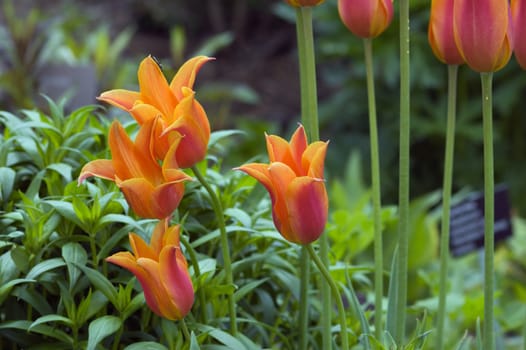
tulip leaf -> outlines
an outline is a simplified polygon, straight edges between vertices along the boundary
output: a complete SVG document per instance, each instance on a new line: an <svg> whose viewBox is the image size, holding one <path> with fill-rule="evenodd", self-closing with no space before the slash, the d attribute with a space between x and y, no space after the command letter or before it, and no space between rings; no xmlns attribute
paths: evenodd
<svg viewBox="0 0 526 350"><path fill-rule="evenodd" d="M88 267L76 264L75 265L81 269L88 278L92 284L104 294L113 305L117 305L118 297L118 292L108 279L102 274L98 271Z"/></svg>
<svg viewBox="0 0 526 350"><path fill-rule="evenodd" d="M59 315L55 314L51 314L49 315L45 315L40 317L36 320L29 326L28 331L30 331L35 327L41 324L48 323L48 322L55 323L61 323L67 326L72 326L74 322L70 319L66 317Z"/></svg>
<svg viewBox="0 0 526 350"><path fill-rule="evenodd" d="M87 254L83 247L79 243L73 242L65 244L62 248L62 256L66 262L68 271L70 288L74 286L81 273L79 268L74 265L76 264L81 265L85 265L87 261Z"/></svg>
<svg viewBox="0 0 526 350"><path fill-rule="evenodd" d="M167 350L167 348L163 345L155 342L149 341L145 341L143 342L139 342L129 345L124 348L124 350ZM193 350L193 348L190 349Z"/></svg>
<svg viewBox="0 0 526 350"><path fill-rule="evenodd" d="M92 350L96 349L97 344L101 342L105 338L110 335L114 333L121 327L122 323L121 319L115 316L106 315L96 319L91 322L89 326L88 344L87 345L86 350Z"/></svg>
<svg viewBox="0 0 526 350"><path fill-rule="evenodd" d="M64 261L60 258L55 258L47 260L46 260L38 264L31 269L28 273L26 277L26 278L31 279L36 279L41 275L46 272L65 265Z"/></svg>
<svg viewBox="0 0 526 350"><path fill-rule="evenodd" d="M8 200L12 193L15 180L16 172L10 168L6 167L0 167L0 202L7 203Z"/></svg>
<svg viewBox="0 0 526 350"><path fill-rule="evenodd" d="M1 305L13 287L18 284L36 282L35 280L24 278L26 279L15 279L10 281L6 283L0 287L0 305Z"/></svg>
<svg viewBox="0 0 526 350"><path fill-rule="evenodd" d="M245 349L244 345L237 339L228 333L216 328L207 325L199 324L195 326L202 332L209 334L210 336L226 346L227 348L232 349Z"/></svg>

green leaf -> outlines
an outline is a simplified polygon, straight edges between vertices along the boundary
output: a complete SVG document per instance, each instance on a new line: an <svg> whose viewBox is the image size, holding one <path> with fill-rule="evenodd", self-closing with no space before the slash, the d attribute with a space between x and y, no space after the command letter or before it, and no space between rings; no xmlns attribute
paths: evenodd
<svg viewBox="0 0 526 350"><path fill-rule="evenodd" d="M0 167L0 202L7 203L7 202L13 191L14 184L16 175L16 172L10 168L4 167Z"/></svg>
<svg viewBox="0 0 526 350"><path fill-rule="evenodd" d="M10 281L6 283L0 287L0 305L2 304L7 297L9 293L14 286L18 284L25 283L32 283L37 281L30 279L24 278L22 279L15 279Z"/></svg>
<svg viewBox="0 0 526 350"><path fill-rule="evenodd" d="M38 264L31 269L28 273L26 277L26 278L31 279L37 279L39 276L48 271L64 266L65 264L63 260L59 258L51 258L53 259L46 260Z"/></svg>
<svg viewBox="0 0 526 350"><path fill-rule="evenodd" d="M72 289L81 274L80 269L74 264L81 265L86 265L87 259L87 254L85 250L79 243L73 242L69 242L62 247L62 256L67 265L70 289Z"/></svg>
<svg viewBox="0 0 526 350"><path fill-rule="evenodd" d="M60 174L64 179L68 183L72 181L72 168L70 165L63 163L55 163L48 165L46 168L52 170Z"/></svg>
<svg viewBox="0 0 526 350"><path fill-rule="evenodd" d="M47 323L50 322L55 323L55 322L64 324L71 327L73 325L73 321L70 319L66 317L56 314L50 314L52 315L48 315L42 316L40 317L36 320L29 326L28 331L30 331L35 327L41 324Z"/></svg>
<svg viewBox="0 0 526 350"><path fill-rule="evenodd" d="M124 350L167 350L167 348L163 345L158 343L145 341L146 342L140 342L129 345L124 348Z"/></svg>
<svg viewBox="0 0 526 350"><path fill-rule="evenodd" d="M216 328L206 325L201 324L197 324L196 327L198 329L202 332L205 332L218 341L226 346L230 349L245 349L244 345L237 339L228 333Z"/></svg>
<svg viewBox="0 0 526 350"><path fill-rule="evenodd" d="M118 297L118 292L108 279L102 274L98 271L88 267L76 264L75 265L83 271L93 285L103 293L113 305L117 305Z"/></svg>
<svg viewBox="0 0 526 350"><path fill-rule="evenodd" d="M265 279L256 280L249 283L238 289L234 294L234 298L235 302L239 302L243 297L262 284L266 282L269 278L263 278Z"/></svg>
<svg viewBox="0 0 526 350"><path fill-rule="evenodd" d="M89 332L88 339L87 350L92 350L96 349L97 344L101 342L105 338L110 335L116 332L122 325L122 321L118 317L114 316L110 316L106 315L92 321L89 326Z"/></svg>
<svg viewBox="0 0 526 350"><path fill-rule="evenodd" d="M248 228L252 227L252 220L250 216L244 211L240 209L236 208L229 208L223 211L225 215L237 220L241 225Z"/></svg>
<svg viewBox="0 0 526 350"><path fill-rule="evenodd" d="M73 344L73 340L69 335L55 327L52 327L42 324L32 327L31 332L43 335L51 338L56 339L64 343ZM8 321L0 324L0 329L17 329L27 331L31 327L32 323L31 321L21 320L15 321Z"/></svg>
<svg viewBox="0 0 526 350"><path fill-rule="evenodd" d="M189 350L200 350L200 347L196 336L194 332L192 331L191 333L190 346Z"/></svg>

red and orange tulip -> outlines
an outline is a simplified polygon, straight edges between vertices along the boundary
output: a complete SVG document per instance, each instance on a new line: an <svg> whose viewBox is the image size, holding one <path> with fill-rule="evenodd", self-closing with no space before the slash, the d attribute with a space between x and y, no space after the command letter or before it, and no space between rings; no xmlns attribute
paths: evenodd
<svg viewBox="0 0 526 350"><path fill-rule="evenodd" d="M454 0L432 0L431 8L431 12L428 30L428 39L433 52L438 59L444 63L450 65L458 65L464 63L464 61L455 43L453 25L453 8Z"/></svg>
<svg viewBox="0 0 526 350"><path fill-rule="evenodd" d="M504 67L510 59L513 49L513 44L512 27L510 19L510 12L508 0L455 0L454 5L453 17L455 41L460 52L465 61L470 68L478 72L494 72Z"/></svg>
<svg viewBox="0 0 526 350"><path fill-rule="evenodd" d="M127 269L135 275L142 286L147 304L154 313L162 317L172 320L181 319L189 313L194 301L194 292L192 282L188 271L187 262L181 251L179 240L180 229L178 225L168 227L168 219L164 219L157 224L152 235L150 246L146 243L136 234L130 232L129 239L133 251L133 255L129 252L120 252L110 256L106 260Z"/></svg>
<svg viewBox="0 0 526 350"><path fill-rule="evenodd" d="M323 0L285 0L288 4L295 7L308 6L316 6L325 1Z"/></svg>
<svg viewBox="0 0 526 350"><path fill-rule="evenodd" d="M385 31L392 21L393 15L393 7L392 0L338 0L338 9L341 20L350 31L355 35L362 38L375 38Z"/></svg>
<svg viewBox="0 0 526 350"><path fill-rule="evenodd" d="M526 0L512 0L511 3L512 20L513 24L514 37L516 38L514 48L514 54L517 61L522 68L526 70Z"/></svg>
<svg viewBox="0 0 526 350"><path fill-rule="evenodd" d="M85 165L81 171L78 181L80 183L88 177L95 176L114 181L122 191L128 203L136 214L141 217L162 219L170 216L177 207L184 194L184 181L192 178L180 170L173 155L177 150L180 137L173 142L161 166L151 155L153 131L158 118L147 120L140 129L135 142L130 139L119 122L113 122L110 129L109 138L109 144L112 156L112 160L100 159L92 161Z"/></svg>
<svg viewBox="0 0 526 350"><path fill-rule="evenodd" d="M213 59L205 56L197 56L184 63L169 84L156 61L150 56L141 61L138 71L138 76L140 92L118 89L105 92L100 95L98 99L127 111L135 118L140 125L151 119L162 116L155 131L156 141L154 147L155 156L160 160L165 158L172 142L179 138L178 134L184 136L175 154L178 165L183 168L191 167L205 157L210 136L210 126L206 113L200 103L196 100L192 89L198 72L203 64Z"/></svg>
<svg viewBox="0 0 526 350"><path fill-rule="evenodd" d="M319 141L312 143L308 146L306 135L303 127L299 126L292 137L290 143L278 136L272 135L266 135L267 148L270 164L254 163L244 165L238 168L253 177L266 187L271 197L273 219L277 229L285 239L295 243L306 244L313 242L323 233L327 221L328 209L328 199L323 175L325 155L328 143Z"/></svg>

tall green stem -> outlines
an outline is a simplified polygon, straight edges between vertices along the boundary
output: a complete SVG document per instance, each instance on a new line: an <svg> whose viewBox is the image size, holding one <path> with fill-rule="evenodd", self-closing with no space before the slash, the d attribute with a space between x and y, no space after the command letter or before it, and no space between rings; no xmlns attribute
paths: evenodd
<svg viewBox="0 0 526 350"><path fill-rule="evenodd" d="M220 232L220 241L224 263L224 266L226 278L226 283L230 286L234 286L229 245L228 244L228 240L222 205L216 193L199 170L197 166L193 165L192 170L193 172L210 196L212 206L217 218ZM230 327L232 335L237 335L237 326L235 302L233 292L228 294L228 299L230 319Z"/></svg>
<svg viewBox="0 0 526 350"><path fill-rule="evenodd" d="M312 142L319 139L317 91L315 60L314 45L312 23L312 7L298 7L296 13L296 22L300 75L301 106L302 122L305 128L308 139ZM322 335L322 349L331 349L331 297L329 287L325 284L321 284L322 310L321 321ZM328 236L322 235L319 240L321 260L327 267L329 264L328 253L329 249ZM299 325L306 328L300 328L301 337L305 338L307 336L306 329L307 322L303 319ZM301 278L304 283L308 283L309 277L309 271L302 269L302 274ZM308 301L300 302L301 307L308 308ZM302 264L308 265L308 257L305 253L305 260L302 259ZM303 310L299 313L308 316L307 310ZM306 344L306 340L302 340L301 344ZM302 297L307 299L307 293ZM308 293L308 284L306 287Z"/></svg>
<svg viewBox="0 0 526 350"><path fill-rule="evenodd" d="M449 246L450 206L452 185L454 150L456 109L456 97L457 81L458 65L448 65L448 90L447 113L446 140L443 182L441 232L440 245L440 266L439 289L439 300L437 320L437 326L436 350L442 350L444 345L444 329L446 309L447 282L449 254Z"/></svg>
<svg viewBox="0 0 526 350"><path fill-rule="evenodd" d="M483 131L484 161L484 317L483 328L484 350L495 350L494 317L494 216L494 176L493 153L492 90L492 79L493 73L481 73L482 97Z"/></svg>
<svg viewBox="0 0 526 350"><path fill-rule="evenodd" d="M329 271L323 262L313 249L311 244L305 246L309 253L312 259L318 268L325 279L336 302L338 310L338 314L340 322L342 345L342 350L348 350L349 348L347 332L347 326L345 310L343 304L343 302L336 284L332 278ZM327 310L323 310L324 313Z"/></svg>
<svg viewBox="0 0 526 350"><path fill-rule="evenodd" d="M399 5L400 30L399 34L400 38L400 130L399 171L399 226L398 249L398 272L396 310L396 329L394 339L400 347L404 343L406 315L407 291L408 246L409 226L409 200L410 156L410 47L409 24L409 0L400 0Z"/></svg>
<svg viewBox="0 0 526 350"><path fill-rule="evenodd" d="M383 248L381 218L381 195L380 180L378 135L377 126L376 104L374 82L373 58L372 47L372 39L366 38L364 42L368 100L370 139L371 165L372 191L374 234L375 288L375 334L377 339L381 339L383 332L382 320L383 316L382 308L383 292Z"/></svg>
<svg viewBox="0 0 526 350"><path fill-rule="evenodd" d="M308 302L309 286L310 266L310 262L308 253L304 246L301 247L300 262L300 298L299 321L299 330L300 334L299 345L299 350L306 350L308 342L307 340L308 328Z"/></svg>

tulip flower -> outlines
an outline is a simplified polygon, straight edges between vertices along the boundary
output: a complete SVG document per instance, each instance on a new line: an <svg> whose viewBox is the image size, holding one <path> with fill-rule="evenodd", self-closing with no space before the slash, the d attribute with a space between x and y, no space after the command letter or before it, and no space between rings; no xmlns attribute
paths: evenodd
<svg viewBox="0 0 526 350"><path fill-rule="evenodd" d="M340 17L345 26L355 35L362 38L375 38L385 31L392 21L393 15L393 7L392 0L338 0L338 9Z"/></svg>
<svg viewBox="0 0 526 350"><path fill-rule="evenodd" d="M526 1L522 0L511 0L511 7L512 19L514 34L515 38L517 38L514 43L514 51L515 57L517 61L522 68L526 70Z"/></svg>
<svg viewBox="0 0 526 350"><path fill-rule="evenodd" d="M455 0L453 13L454 35L457 46L462 56L469 67L478 72L493 72L498 70L505 66L509 60L513 51L512 28L510 16L508 0Z"/></svg>
<svg viewBox="0 0 526 350"><path fill-rule="evenodd" d="M431 12L428 30L428 39L433 52L438 59L444 63L450 65L459 65L465 62L464 61L455 43L453 27L453 8L454 0L432 0L431 7Z"/></svg>
<svg viewBox="0 0 526 350"><path fill-rule="evenodd" d="M328 142L318 141L308 145L304 128L300 125L291 138L290 143L278 136L272 135L266 135L267 148L270 164L256 163L247 164L237 168L258 180L267 190L271 196L273 220L277 229L286 240L304 245L313 242L323 233L328 213L328 199L323 174L325 156Z"/></svg>
<svg viewBox="0 0 526 350"><path fill-rule="evenodd" d="M179 138L178 134L183 136L175 155L178 165L182 168L188 168L205 158L210 134L210 126L206 113L200 103L196 100L192 89L197 74L202 65L213 59L205 56L197 56L184 63L169 84L163 74L157 62L150 56L141 61L138 71L138 76L140 92L118 89L105 92L100 95L98 99L129 112L140 125L158 116L162 116L154 134L157 139L154 146L154 154L160 160L164 158L169 149L172 142Z"/></svg>
<svg viewBox="0 0 526 350"><path fill-rule="evenodd" d="M145 242L137 235L133 233L129 233L129 239L133 252L119 252L107 258L107 261L127 269L135 275L142 286L147 304L155 314L170 320L180 320L189 313L194 301L194 292L192 282L188 271L187 262L181 251L179 240L180 229L178 225L168 227L168 219L164 219L157 224L153 232L150 245Z"/></svg>
<svg viewBox="0 0 526 350"><path fill-rule="evenodd" d="M324 0L285 0L288 4L295 7L308 6L316 6L324 2Z"/></svg>
<svg viewBox="0 0 526 350"><path fill-rule="evenodd" d="M151 150L153 146L152 135L158 118L147 121L140 129L135 142L130 139L119 122L113 122L110 129L109 142L112 160L100 159L92 161L85 165L81 171L78 182L80 183L89 177L94 176L114 181L123 193L129 205L138 216L146 218L155 218L162 219L171 215L178 205L184 194L184 181L192 179L180 170L174 156L179 144L181 137L173 142L171 147L166 156L162 166L152 157Z"/></svg>

